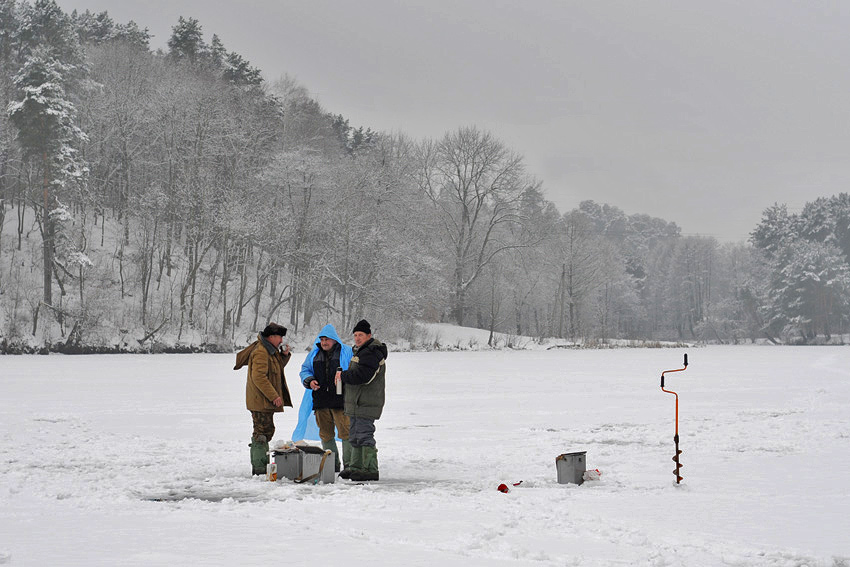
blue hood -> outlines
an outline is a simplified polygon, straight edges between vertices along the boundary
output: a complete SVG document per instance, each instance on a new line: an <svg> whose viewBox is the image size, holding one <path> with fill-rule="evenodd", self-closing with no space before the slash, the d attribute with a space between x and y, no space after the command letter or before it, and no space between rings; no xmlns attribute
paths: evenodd
<svg viewBox="0 0 850 567"><path fill-rule="evenodd" d="M327 324L320 330L314 341L314 344L318 344L322 336L332 339L339 343L343 342L339 337L335 328L332 324Z"/></svg>

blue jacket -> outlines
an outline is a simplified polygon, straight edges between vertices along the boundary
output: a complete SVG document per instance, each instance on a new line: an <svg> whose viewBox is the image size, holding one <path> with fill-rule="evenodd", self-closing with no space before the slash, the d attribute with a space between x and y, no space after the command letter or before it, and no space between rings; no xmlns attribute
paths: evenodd
<svg viewBox="0 0 850 567"><path fill-rule="evenodd" d="M353 351L351 347L343 343L332 324L327 324L321 330L314 341L314 345L302 364L300 375L301 380L305 387L309 389L309 382L314 378L313 361L320 348L320 337L326 337L334 340L341 346L340 357L340 365L344 371L347 369L353 355Z"/></svg>
<svg viewBox="0 0 850 567"><path fill-rule="evenodd" d="M353 355L351 346L342 343L333 325L328 324L321 329L314 342L314 346L303 362L300 373L300 377L306 389L299 408L299 419L292 436L293 442L304 439L319 440L319 431L313 413L313 392L309 387L309 383L313 378L313 361L320 348L319 340L322 336L334 339L340 346L340 358L339 363L343 370L347 370Z"/></svg>

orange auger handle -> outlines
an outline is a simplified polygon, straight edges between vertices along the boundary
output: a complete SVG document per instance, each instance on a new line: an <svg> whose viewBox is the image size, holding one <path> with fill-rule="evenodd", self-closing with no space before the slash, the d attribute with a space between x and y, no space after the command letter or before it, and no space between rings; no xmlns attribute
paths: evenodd
<svg viewBox="0 0 850 567"><path fill-rule="evenodd" d="M688 363L687 352L684 355L684 367L679 369L670 370L666 370L662 372L661 377L661 387L663 390L665 385L664 380L664 374L672 372L678 372L683 371L687 369ZM673 393L672 391L668 393Z"/></svg>
<svg viewBox="0 0 850 567"><path fill-rule="evenodd" d="M676 437L678 437L678 394L674 391L665 389L665 382L664 378L666 373L677 372L683 371L687 369L688 364L687 353L684 353L684 364L683 368L671 370L666 370L662 372L661 377L661 387L662 391L675 395L675 423Z"/></svg>
<svg viewBox="0 0 850 567"><path fill-rule="evenodd" d="M675 473L677 485L684 479L680 474L680 470L682 466L679 459L679 455L683 452L679 450L678 417L679 413L678 408L678 394L674 391L665 389L665 384L664 375L669 372L679 372L687 369L688 363L687 355L685 352L684 357L684 364L683 368L663 371L661 377L661 387L662 391L675 395L675 433L674 437L675 449L675 454L672 459L676 464L673 472Z"/></svg>

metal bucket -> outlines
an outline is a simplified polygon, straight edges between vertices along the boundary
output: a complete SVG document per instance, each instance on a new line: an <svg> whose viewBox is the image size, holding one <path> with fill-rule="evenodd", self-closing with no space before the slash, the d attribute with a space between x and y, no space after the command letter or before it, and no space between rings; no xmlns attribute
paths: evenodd
<svg viewBox="0 0 850 567"><path fill-rule="evenodd" d="M556 459L557 481L560 485L570 483L581 485L584 481L583 477L586 470L586 451L561 454Z"/></svg>

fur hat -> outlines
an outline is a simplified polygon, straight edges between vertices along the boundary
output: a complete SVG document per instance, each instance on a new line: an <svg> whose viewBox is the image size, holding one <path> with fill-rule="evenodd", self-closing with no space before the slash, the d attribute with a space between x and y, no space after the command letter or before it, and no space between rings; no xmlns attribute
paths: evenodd
<svg viewBox="0 0 850 567"><path fill-rule="evenodd" d="M262 332L261 331L262 336L267 337L274 335L277 335L282 337L286 335L287 329L283 326L273 322L268 324Z"/></svg>
<svg viewBox="0 0 850 567"><path fill-rule="evenodd" d="M352 333L360 331L366 334L372 334L371 329L369 322L363 319L356 323Z"/></svg>

